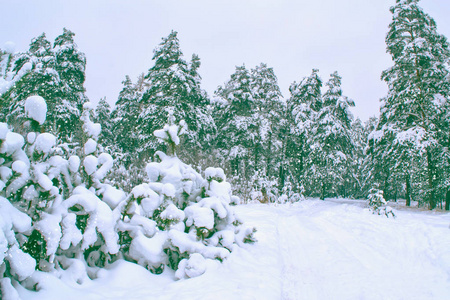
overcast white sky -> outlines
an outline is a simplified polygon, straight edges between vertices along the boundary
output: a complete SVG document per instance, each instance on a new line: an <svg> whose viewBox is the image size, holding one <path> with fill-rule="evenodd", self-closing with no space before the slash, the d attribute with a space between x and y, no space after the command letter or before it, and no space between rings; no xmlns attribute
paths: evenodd
<svg viewBox="0 0 450 300"><path fill-rule="evenodd" d="M154 48L172 29L178 31L181 47L187 60L196 52L202 61L201 71L203 88L212 96L218 85L222 85L234 71L236 65L245 64L249 69L263 61L274 69L284 96L289 97L288 87L291 83L309 75L312 68L318 68L323 81L327 81L330 73L337 70L343 78L343 90L346 95L355 100L356 106L353 112L363 120L378 114L379 100L386 92L386 85L380 81L380 73L391 65L390 56L385 53L385 35L391 19L389 8L396 0L182 0L80 0L74 1L0 0L0 46L9 41L16 42L16 51L26 51L32 38L44 32L51 42L66 27L76 33L75 40L79 47L87 56L86 87L88 96L94 103L105 95L110 103L114 103L122 87L121 83L127 73L134 80L154 64L151 60ZM420 4L437 22L439 32L450 38L450 0L422 0Z"/></svg>

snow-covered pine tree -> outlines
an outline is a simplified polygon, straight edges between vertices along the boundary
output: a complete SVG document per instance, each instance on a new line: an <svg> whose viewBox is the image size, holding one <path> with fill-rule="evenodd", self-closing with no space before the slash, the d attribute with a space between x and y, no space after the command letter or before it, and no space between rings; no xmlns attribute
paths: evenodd
<svg viewBox="0 0 450 300"><path fill-rule="evenodd" d="M305 176L307 160L310 152L310 134L317 114L322 107L322 95L321 90L322 86L322 82L317 69L313 69L311 75L302 79L299 83L296 82L292 83L289 89L291 94L287 104L287 110L283 144L284 152L283 157L284 167L280 175L280 180L283 187L286 181L291 181L289 185L295 193L303 194L304 190L304 186L307 182Z"/></svg>
<svg viewBox="0 0 450 300"><path fill-rule="evenodd" d="M31 68L31 64L29 62L26 68L20 72L18 72L15 75L12 71L14 67L17 56L15 53L15 46L11 41L5 44L5 49L0 49L0 100L2 104L0 107L0 122L6 122L7 117L10 109L11 103L10 104L11 99L5 96L6 92L13 87L14 83L22 77L27 69Z"/></svg>
<svg viewBox="0 0 450 300"><path fill-rule="evenodd" d="M142 95L141 93L144 87L144 76L140 76L140 80L134 85L128 75L122 83L124 86L120 93L114 109L111 114L113 139L112 148L116 162L114 166L113 176L110 180L127 192L131 192L131 187L142 183L143 178L142 167L143 164L136 153L139 145L138 119L140 111L139 99Z"/></svg>
<svg viewBox="0 0 450 300"><path fill-rule="evenodd" d="M101 124L101 132L99 136L99 143L106 146L108 151L112 151L111 147L113 147L114 139L114 135L112 131L112 128L111 107L105 98L101 98L96 107L95 111L94 122Z"/></svg>
<svg viewBox="0 0 450 300"><path fill-rule="evenodd" d="M278 194L277 180L281 164L282 137L281 130L281 125L286 108L286 104L282 96L274 71L265 64L262 63L251 70L251 87L255 103L256 111L258 115L257 122L258 134L255 138L255 145L253 157L254 163L258 178L254 185L256 192L260 194L260 198L268 197L273 202Z"/></svg>
<svg viewBox="0 0 450 300"><path fill-rule="evenodd" d="M355 103L351 100L343 95L341 88L341 78L336 71L334 72L327 83L327 90L323 96L323 101L322 106L316 117L308 143L311 150L308 160L307 177L311 179L310 191L314 194L313 187L321 189L317 193L322 200L328 195L337 195L344 192L340 190L345 184L345 178L348 174L351 159L351 155L354 150L354 143L352 138L351 127L353 117L349 109Z"/></svg>
<svg viewBox="0 0 450 300"><path fill-rule="evenodd" d="M216 101L215 118L218 133L216 137L217 156L223 159L223 163L228 164L229 172L233 179L234 187L240 189L236 192L246 200L249 199L252 188L252 184L251 180L257 169L255 165L255 151L259 137L258 118L262 116L258 112L251 85L252 79L250 72L243 66L237 66L235 71L227 82L223 86L219 86L215 94L221 101Z"/></svg>
<svg viewBox="0 0 450 300"><path fill-rule="evenodd" d="M66 141L73 137L79 138L82 133L80 130L81 126L80 119L83 104L87 101L84 85L85 77L86 59L84 53L80 52L74 41L74 33L64 28L62 34L55 39L53 50L56 58L56 66L55 68L59 75L60 79L60 83L61 99L56 103L54 112L57 117L55 124L59 137Z"/></svg>
<svg viewBox="0 0 450 300"><path fill-rule="evenodd" d="M136 130L138 123L137 123L139 111L139 106L138 99L139 95L137 90L128 75L122 83L124 86L120 93L111 117L113 123L114 145L117 149L115 150L126 156L121 161L126 162L127 167L133 160L132 152L133 154L138 146L138 139Z"/></svg>
<svg viewBox="0 0 450 300"><path fill-rule="evenodd" d="M82 104L87 100L83 88L85 64L84 54L78 51L73 41L73 34L64 28L64 33L56 38L54 48L46 38L45 33L32 40L28 52L15 55L10 63L12 67L5 73L5 80L9 81L0 92L3 102L8 104L7 121L19 133L28 129L19 127L24 124L24 101L31 95L38 95L46 99L49 113L47 120L44 126L46 130L51 132L64 141L69 141L74 137L79 138L81 133L79 120Z"/></svg>
<svg viewBox="0 0 450 300"><path fill-rule="evenodd" d="M369 191L368 198L368 204L369 208L374 214L376 213L379 215L384 215L387 217L391 216L395 218L395 215L391 207L386 205L388 204L387 203L383 195L383 191L375 188L373 188Z"/></svg>
<svg viewBox="0 0 450 300"><path fill-rule="evenodd" d="M52 100L58 98L58 92L56 88L59 83L59 76L55 69L56 63L54 55L51 48L51 43L46 39L45 32L38 37L31 40L29 51L27 53L19 54L15 60L11 75L8 76L14 77L18 76L20 79L16 80L13 86L1 96L10 104L7 116L8 124L14 127L14 130L19 133L29 130L21 127L26 119L24 107L25 100L31 95L38 95ZM48 106L50 112L54 109L54 101L49 101Z"/></svg>
<svg viewBox="0 0 450 300"><path fill-rule="evenodd" d="M397 0L396 5L391 8L393 16L386 39L387 51L392 57L394 65L382 73L382 79L388 84L389 90L388 95L382 99L382 104L380 120L376 132L372 135L374 148L372 153L383 157L380 161L383 169L388 169L387 165L391 162L401 160L402 151L383 156L387 149L400 140L410 153L419 153L413 156L413 160L426 162L424 170L426 187L424 191L430 208L436 207L436 198L444 196L437 194L437 179L440 175L436 167L441 163L440 154L444 149L440 132L445 132L442 118L446 113L450 86L448 65L450 53L448 43L445 37L437 33L435 21L418 6L418 0ZM411 155L406 155L403 164L399 169L406 169L410 165L405 162L411 159ZM388 180L390 176L384 175L384 181ZM425 185L419 182L422 190ZM382 187L385 182L380 182ZM410 178L406 174L405 179Z"/></svg>
<svg viewBox="0 0 450 300"><path fill-rule="evenodd" d="M190 166L183 163L176 155L180 146L180 137L187 129L186 123L182 120L179 125L174 125L172 114L169 123L163 128L154 132L155 137L166 143L170 151L168 155L160 151L156 152L157 161L148 163L146 167L148 181L133 188L125 209L120 223L122 251L127 259L134 261L155 273L161 273L166 265L177 271L174 275L178 278L194 277L204 273L209 259L221 261L226 258L236 245L254 242L253 234L256 229L243 226L236 218L230 203L237 201L231 193L231 185L226 181L223 169L209 168L205 169L205 179Z"/></svg>
<svg viewBox="0 0 450 300"><path fill-rule="evenodd" d="M341 196L351 196L357 199L360 199L366 196L367 191L366 186L371 177L366 173L368 169L367 160L364 151L367 145L367 138L368 134L365 129L365 126L359 118L357 118L352 122L350 131L354 145L354 150L350 154L349 168L347 173L345 190L347 194Z"/></svg>
<svg viewBox="0 0 450 300"><path fill-rule="evenodd" d="M213 120L207 112L208 100L206 94L200 87L200 77L197 72L200 63L197 56L193 56L193 61L189 65L183 58L183 54L180 48L177 32L172 31L154 51L154 66L150 68L145 78L145 90L139 102L140 108L140 114L138 120L138 128L140 144L138 150L140 157L144 160L152 156L162 146L153 135L153 131L163 126L168 117L168 111L173 111L175 118L185 120L188 127L183 143L187 143L179 154L191 161L198 161L202 148L202 143L208 141L213 129Z"/></svg>

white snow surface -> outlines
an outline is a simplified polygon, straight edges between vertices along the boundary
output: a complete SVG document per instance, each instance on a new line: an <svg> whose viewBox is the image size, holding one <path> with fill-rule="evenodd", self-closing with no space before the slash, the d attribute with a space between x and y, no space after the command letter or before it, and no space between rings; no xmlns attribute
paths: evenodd
<svg viewBox="0 0 450 300"><path fill-rule="evenodd" d="M240 219L250 226L255 226L258 230L255 236L259 241L253 245L247 245L243 248L235 247L224 263L198 257L197 267L188 267L194 272L206 272L198 277L176 281L175 272L167 269L160 275L153 275L141 266L120 260L101 272L99 278L85 281L79 285L68 280L54 278L50 275L41 278L39 293L31 292L22 288L18 289L21 299L93 299L266 299L308 299L363 299L367 300L392 299L450 299L450 213L398 209L396 219L372 214L368 209L364 208L365 202L353 200L306 200L295 204L277 205L251 204L235 207ZM136 247L141 251L149 251L149 247Z"/></svg>

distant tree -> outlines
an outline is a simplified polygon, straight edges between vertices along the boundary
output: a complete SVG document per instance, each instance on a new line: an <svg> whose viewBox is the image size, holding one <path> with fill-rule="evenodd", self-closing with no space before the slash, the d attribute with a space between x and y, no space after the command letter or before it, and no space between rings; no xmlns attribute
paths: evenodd
<svg viewBox="0 0 450 300"><path fill-rule="evenodd" d="M112 113L112 121L113 125L112 129L114 136L114 146L117 148L114 150L119 152L126 156L124 160L128 166L133 160L132 155L136 150L138 146L138 140L137 123L139 112L139 105L138 101L139 95L135 85L132 82L128 75L122 83L124 87L119 94L118 100Z"/></svg>
<svg viewBox="0 0 450 300"><path fill-rule="evenodd" d="M280 173L281 182L284 186L285 177L290 177L294 191L301 192L304 190L306 166L311 149L309 142L312 128L313 129L316 116L322 107L323 103L321 90L322 86L322 81L318 74L318 70L313 69L311 75L302 79L299 83L294 82L289 88L291 95L287 104L287 111L285 128L284 151L284 157L285 171Z"/></svg>
<svg viewBox="0 0 450 300"><path fill-rule="evenodd" d="M26 131L23 126L25 118L24 113L24 101L31 95L38 95L43 97L47 100L48 116L44 129L50 131L63 141L80 141L81 133L81 126L80 119L82 105L87 99L83 85L85 78L85 61L84 54L78 51L77 47L73 40L73 33L65 29L63 34L57 37L53 47L46 38L45 33L32 40L28 52L15 55L9 63L10 65L8 76L13 84L10 89L2 93L2 98L9 108L6 113L8 123L12 125L18 133Z"/></svg>
<svg viewBox="0 0 450 300"><path fill-rule="evenodd" d="M281 138L280 134L281 126L281 122L286 108L286 104L282 96L274 71L265 64L262 63L251 70L251 87L258 116L257 120L258 134L256 138L254 158L257 169L263 171L260 175L270 178L278 175L277 172L280 167Z"/></svg>
<svg viewBox="0 0 450 300"><path fill-rule="evenodd" d="M328 89L323 96L322 107L318 113L308 142L311 148L311 152L308 161L307 175L312 181L311 183L313 187L320 188L319 196L322 200L328 195L336 195L346 192L338 190L345 185L345 177L349 172L351 157L355 147L352 137L351 128L353 117L348 108L354 106L354 102L342 94L341 86L341 78L336 71L331 75L329 80L326 85Z"/></svg>
<svg viewBox="0 0 450 300"><path fill-rule="evenodd" d="M101 132L99 136L99 141L102 145L106 145L110 147L114 144L114 138L112 130L112 126L113 126L111 118L111 107L105 98L101 98L95 110L95 115L94 122L101 124Z"/></svg>
<svg viewBox="0 0 450 300"><path fill-rule="evenodd" d="M139 103L140 107L140 114L138 120L138 127L140 144L138 151L142 159L152 157L157 148L164 147L153 135L153 131L163 126L168 119L168 112L172 110L176 120L185 119L188 129L182 143L186 143L183 148L187 150L179 154L191 161L199 155L205 141L209 140L213 126L213 122L211 116L207 114L207 106L209 102L206 93L200 88L200 77L197 72L200 62L197 56L193 55L193 60L190 65L184 60L179 44L177 32L172 31L154 51L153 59L155 63L145 76L144 91Z"/></svg>
<svg viewBox="0 0 450 300"><path fill-rule="evenodd" d="M87 100L84 87L85 77L86 59L84 53L80 52L73 38L75 34L64 27L63 33L56 38L54 44L54 50L56 61L56 70L60 77L61 100L56 103L55 112L56 118L55 122L59 136L65 139L75 136L81 136L81 129L80 115L81 117L82 106Z"/></svg>
<svg viewBox="0 0 450 300"><path fill-rule="evenodd" d="M228 164L229 172L240 184L238 193L242 194L247 200L252 187L251 179L257 167L255 165L255 156L259 134L257 107L254 98L251 85L252 79L249 70L244 66L239 66L224 85L219 87L214 94L222 100L216 103L216 112L215 117L218 133L216 146L218 151L218 155Z"/></svg>
<svg viewBox="0 0 450 300"><path fill-rule="evenodd" d="M55 69L56 65L56 61L52 51L50 42L46 39L45 32L38 37L31 40L29 52L18 55L14 62L14 66L12 72L18 75L23 70L25 65L29 65L25 74L21 76L19 80L2 96L10 105L7 114L7 122L14 127L16 131L20 133L28 129L22 128L26 119L24 107L25 101L30 95L38 95L49 99L48 104L49 111L53 111L55 107L55 101L58 97L58 88L53 88L59 86L59 76ZM53 122L51 115L49 119L49 125Z"/></svg>

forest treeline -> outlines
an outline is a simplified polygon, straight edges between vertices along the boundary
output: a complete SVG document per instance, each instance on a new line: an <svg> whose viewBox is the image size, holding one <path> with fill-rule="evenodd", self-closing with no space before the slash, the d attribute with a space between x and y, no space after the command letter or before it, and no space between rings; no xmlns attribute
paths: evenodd
<svg viewBox="0 0 450 300"><path fill-rule="evenodd" d="M100 100L93 114L94 121L102 125L99 142L114 159L114 166L106 180L125 191L143 182L145 164L154 160L157 150L170 151L152 132L164 126L170 119L186 121L187 129L176 150L178 156L201 170L211 165L222 166L235 192L243 201L254 200L273 202L295 201L305 197L338 197L367 198L369 194L382 191L387 200L406 199L408 206L413 200L432 209L439 205L450 206L450 50L446 37L438 33L435 21L419 7L417 0L399 0L391 9L393 18L386 36L387 50L394 64L380 75L390 90L382 100L379 117L363 122L352 115L349 108L355 105L341 89L341 77L336 71L324 81L317 70L291 84L288 95L282 96L274 70L263 63L252 68L237 66L231 77L210 96L201 88L200 59L195 53L189 60L184 57L175 30L165 37L154 51L152 66L135 80L125 75L123 86L113 109L104 98ZM73 31L66 30L51 43L44 34L32 40L29 50L23 53L1 50L0 77L3 83L0 87L1 106L0 121L8 123L15 132L24 133L37 124L26 122L25 101L31 95L41 95L47 102L49 116L41 129L54 134L67 153L78 154L86 141L81 118L83 104L88 101L84 89L86 59L75 43Z"/></svg>

